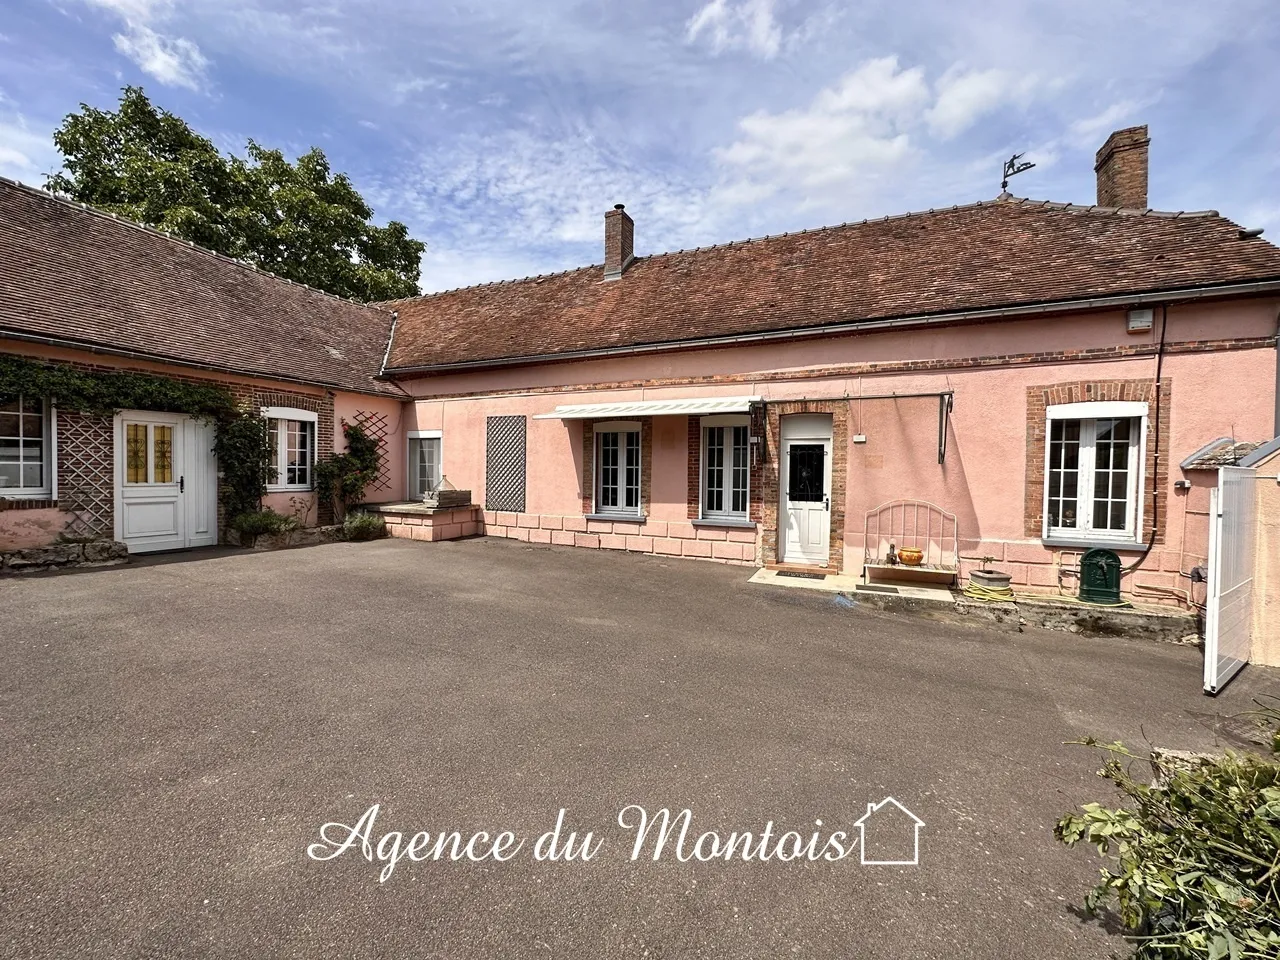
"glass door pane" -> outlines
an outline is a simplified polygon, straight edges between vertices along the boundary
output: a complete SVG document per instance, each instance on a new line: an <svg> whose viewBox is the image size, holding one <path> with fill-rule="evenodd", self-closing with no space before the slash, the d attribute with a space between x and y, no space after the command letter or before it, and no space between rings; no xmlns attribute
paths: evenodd
<svg viewBox="0 0 1280 960"><path fill-rule="evenodd" d="M126 427L126 483L149 483L149 456L148 429L146 424L128 423Z"/></svg>
<svg viewBox="0 0 1280 960"><path fill-rule="evenodd" d="M795 443L789 447L789 469L787 498L793 502L816 502L824 500L824 444L803 444Z"/></svg>

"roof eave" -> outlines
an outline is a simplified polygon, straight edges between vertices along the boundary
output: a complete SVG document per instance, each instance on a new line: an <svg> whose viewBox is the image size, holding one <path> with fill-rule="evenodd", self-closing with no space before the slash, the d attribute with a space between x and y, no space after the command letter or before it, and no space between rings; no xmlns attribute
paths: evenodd
<svg viewBox="0 0 1280 960"><path fill-rule="evenodd" d="M796 339L805 339L859 332L1032 316L1069 310L1087 310L1175 301L1187 301L1257 295L1269 292L1280 292L1280 276L1257 280L1183 288L1167 288L1146 292L1060 300L932 314L907 315L872 320L850 321L813 327L764 331L752 333L589 349L546 354L506 357L449 363L393 367L385 364L379 378L388 380L419 375L465 372L549 362L558 362Z"/></svg>
<svg viewBox="0 0 1280 960"><path fill-rule="evenodd" d="M391 396L385 392L373 387L364 388L337 382L246 370L241 367L203 363L173 357L167 355L107 346L91 342L36 334L0 326L0 340L11 340L80 351L109 356L232 375L246 378L281 382L375 396ZM375 375L370 375L371 380L388 379Z"/></svg>

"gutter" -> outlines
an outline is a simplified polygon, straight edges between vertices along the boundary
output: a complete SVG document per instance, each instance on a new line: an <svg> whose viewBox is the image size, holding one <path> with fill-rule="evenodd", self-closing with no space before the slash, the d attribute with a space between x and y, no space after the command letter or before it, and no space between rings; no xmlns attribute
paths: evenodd
<svg viewBox="0 0 1280 960"><path fill-rule="evenodd" d="M684 350L712 347L805 339L842 334L1025 317L1072 310L1101 309L1151 303L1156 304L1280 292L1280 279L1260 281L1071 300L1050 301L1033 305L905 316L880 320L850 321L813 327L618 347L610 347L484 360L384 368L378 378L385 379L422 374L462 372L500 367ZM1277 417L1280 422L1280 404L1278 400Z"/></svg>
<svg viewBox="0 0 1280 960"><path fill-rule="evenodd" d="M245 378L282 382L380 397L387 397L386 393L303 378L247 371L230 367L184 360L146 352L98 346L70 339L26 333L0 327L0 338L86 352L96 354L232 375Z"/></svg>

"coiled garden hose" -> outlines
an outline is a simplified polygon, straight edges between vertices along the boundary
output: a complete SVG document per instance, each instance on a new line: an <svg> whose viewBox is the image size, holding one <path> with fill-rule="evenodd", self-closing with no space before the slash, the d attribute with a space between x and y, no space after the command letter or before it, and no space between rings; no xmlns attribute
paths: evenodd
<svg viewBox="0 0 1280 960"><path fill-rule="evenodd" d="M970 581L962 591L965 598L986 602L1002 602L1007 603L1014 602L1015 597L1011 588L1007 586L1001 587L991 587L978 585Z"/></svg>

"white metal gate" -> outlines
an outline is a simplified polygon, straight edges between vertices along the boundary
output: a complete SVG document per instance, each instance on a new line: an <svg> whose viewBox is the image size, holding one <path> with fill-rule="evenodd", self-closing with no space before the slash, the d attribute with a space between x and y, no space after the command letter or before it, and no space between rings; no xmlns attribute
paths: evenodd
<svg viewBox="0 0 1280 960"><path fill-rule="evenodd" d="M1220 467L1217 489L1211 491L1209 561L1205 641L1204 690L1211 695L1220 692L1248 661L1250 653L1253 609L1253 585L1255 550L1255 472L1254 468Z"/></svg>

